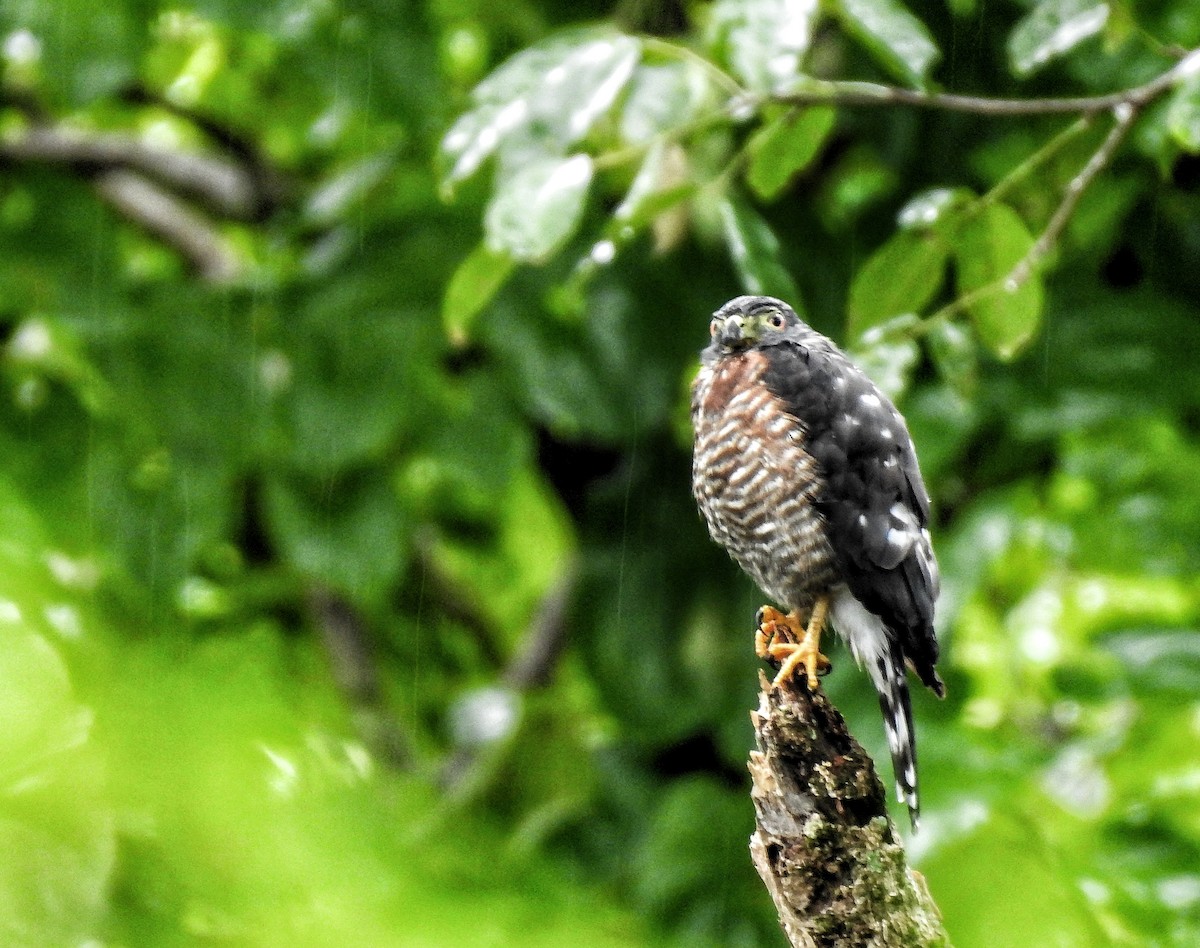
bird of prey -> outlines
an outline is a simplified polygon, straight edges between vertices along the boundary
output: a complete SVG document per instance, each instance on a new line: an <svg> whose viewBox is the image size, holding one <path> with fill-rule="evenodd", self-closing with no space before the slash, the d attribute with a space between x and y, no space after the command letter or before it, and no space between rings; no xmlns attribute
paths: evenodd
<svg viewBox="0 0 1200 948"><path fill-rule="evenodd" d="M711 339L692 389L691 412L694 430L693 493L712 536L772 600L786 608L786 614L766 605L759 611L756 650L761 657L781 663L775 686L802 672L811 691L830 664L820 651L820 633L828 620L869 675L879 696L900 802L907 804L915 828L919 811L915 741L906 665L940 697L945 688L935 669L939 651L932 620L940 581L929 534L929 501L907 425L890 400L831 340L807 326L785 302L767 296L739 296L718 309L710 324Z"/></svg>

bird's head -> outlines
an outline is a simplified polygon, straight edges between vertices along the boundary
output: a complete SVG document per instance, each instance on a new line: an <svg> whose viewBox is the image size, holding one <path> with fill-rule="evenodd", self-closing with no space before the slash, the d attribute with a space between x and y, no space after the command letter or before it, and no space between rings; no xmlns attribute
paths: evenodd
<svg viewBox="0 0 1200 948"><path fill-rule="evenodd" d="M795 336L798 331L807 329L791 307L779 299L762 296L741 296L730 301L715 312L710 325L711 344L710 349L714 355L723 355L757 346L769 346Z"/></svg>

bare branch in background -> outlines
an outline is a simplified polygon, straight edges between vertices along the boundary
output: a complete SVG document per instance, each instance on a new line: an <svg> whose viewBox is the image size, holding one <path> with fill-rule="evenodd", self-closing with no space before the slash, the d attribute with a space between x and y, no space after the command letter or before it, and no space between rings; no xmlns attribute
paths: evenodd
<svg viewBox="0 0 1200 948"><path fill-rule="evenodd" d="M799 106L827 105L848 107L905 106L937 110L963 112L992 117L1098 113L1124 106L1141 109L1188 78L1200 72L1200 49L1185 53L1181 61L1147 83L1124 90L1097 96L1036 98L1000 98L918 91L901 87L855 82L831 81L813 81L810 87L796 92L767 97L770 101Z"/></svg>
<svg viewBox="0 0 1200 948"><path fill-rule="evenodd" d="M308 590L306 600L311 621L317 628L330 662L334 678L342 692L354 707L359 726L365 740L374 752L396 766L407 766L412 759L407 740L383 704L383 694L369 631L361 617L349 602L329 588L318 584Z"/></svg>
<svg viewBox="0 0 1200 948"><path fill-rule="evenodd" d="M25 127L8 131L0 141L0 163L57 167L91 180L100 196L125 217L180 253L203 281L220 285L240 278L245 264L218 227L220 221L262 222L280 206L286 190L281 176L266 164L253 145L210 119L172 108L210 138L221 150L216 153L154 147L130 134L77 129L56 122L36 96L6 89L0 95L0 104L19 111L27 121ZM138 102L153 102L144 96Z"/></svg>
<svg viewBox="0 0 1200 948"><path fill-rule="evenodd" d="M549 684L558 661L565 647L567 638L567 611L577 578L577 569L572 565L566 569L540 602L516 653L504 671L503 680L509 686L519 690L528 690Z"/></svg>
<svg viewBox="0 0 1200 948"><path fill-rule="evenodd" d="M261 219L267 204L252 174L237 163L217 156L152 147L130 136L111 133L84 132L52 125L33 127L0 140L0 161L61 165L86 174L116 169L134 171L198 203L211 213L227 219L248 221Z"/></svg>
<svg viewBox="0 0 1200 948"><path fill-rule="evenodd" d="M525 693L549 685L566 644L568 635L567 613L578 575L577 565L571 563L563 572L539 603L514 655L503 670L499 684L474 689L465 693L450 711L458 745L442 767L441 779L449 797L459 806L467 805L486 789L496 770L497 754L490 752L501 747L519 725L522 700Z"/></svg>
<svg viewBox="0 0 1200 948"><path fill-rule="evenodd" d="M242 274L242 261L211 221L176 196L139 174L123 170L112 170L96 175L93 184L100 196L124 216L178 251L206 282L217 284L230 283Z"/></svg>

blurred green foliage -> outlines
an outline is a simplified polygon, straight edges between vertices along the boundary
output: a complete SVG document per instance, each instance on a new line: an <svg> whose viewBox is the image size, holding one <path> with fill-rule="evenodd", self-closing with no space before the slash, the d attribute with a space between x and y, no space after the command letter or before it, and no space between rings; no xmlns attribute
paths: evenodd
<svg viewBox="0 0 1200 948"><path fill-rule="evenodd" d="M841 340L901 399L935 497L948 700L917 697L925 819L910 847L958 945L1191 945L1200 940L1200 310L1200 85L1188 76L1146 107L1126 144L1084 195L1050 260L1016 291L961 297L999 283L1043 231L1111 122L1103 113L1073 128L1071 118L780 104L778 97L852 80L1008 96L1092 95L1142 84L1200 43L1200 9L1188 0L714 2L685 4L276 2L9 0L0 6L0 455L0 941L4 944L781 945L781 937L745 850L752 819L744 766L756 680L749 631L759 595L706 537L690 500L686 388L713 309L740 291L786 294L817 328ZM109 152L65 160L21 150L43 130L231 167L244 191L214 193ZM876 701L846 653L826 686L860 738L883 759ZM131 170L160 189L202 248L142 220L118 198Z"/></svg>

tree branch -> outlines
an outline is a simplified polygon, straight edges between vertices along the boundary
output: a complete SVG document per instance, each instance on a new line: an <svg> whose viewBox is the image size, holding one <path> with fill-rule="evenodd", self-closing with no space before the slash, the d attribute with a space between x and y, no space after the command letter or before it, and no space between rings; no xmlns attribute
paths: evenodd
<svg viewBox="0 0 1200 948"><path fill-rule="evenodd" d="M260 219L269 198L260 192L254 177L237 163L210 155L151 147L131 136L112 133L81 132L55 125L37 125L0 139L0 161L60 165L86 172L100 172L117 169L135 171L172 190L196 201L207 210L227 219L249 221Z"/></svg>
<svg viewBox="0 0 1200 948"><path fill-rule="evenodd" d="M964 112L993 117L1093 113L1111 110L1126 105L1139 109L1188 78L1200 74L1200 50L1192 50L1168 70L1144 84L1124 90L1096 96L1019 99L985 97L947 93L932 93L873 83L810 80L798 91L766 97L771 102L800 106L827 105L851 107L889 106L900 105L937 110Z"/></svg>
<svg viewBox="0 0 1200 948"><path fill-rule="evenodd" d="M775 690L762 674L759 710L752 713L757 745L749 760L757 828L749 843L754 864L773 899L784 932L793 948L823 948L827 946L875 946L879 948L950 945L939 914L922 876L907 867L903 845L886 812L884 789L867 754L848 732L844 720L822 692L790 685Z"/></svg>
<svg viewBox="0 0 1200 948"><path fill-rule="evenodd" d="M407 739L388 710L374 657L370 631L357 611L344 597L320 583L315 583L306 590L305 602L310 620L317 629L330 662L333 677L355 712L358 728L373 751L396 767L405 768L411 766L412 756Z"/></svg>
<svg viewBox="0 0 1200 948"><path fill-rule="evenodd" d="M1138 114L1138 109L1131 104L1121 103L1113 109L1115 122L1105 139L1079 172L1067 185L1063 199L1035 243L1004 280L1004 288L1011 291L1024 283L1049 252L1060 237L1088 186L1112 160L1120 144L1126 136Z"/></svg>
<svg viewBox="0 0 1200 948"><path fill-rule="evenodd" d="M916 337L923 335L940 323L954 318L979 302L1003 292L1014 293L1027 282L1061 237L1087 188L1110 163L1139 113L1138 109L1128 104L1122 104L1113 109L1115 123L1099 146L1080 170L1067 184L1062 199L1043 230L1021 259L1003 276L951 301L921 321L909 331L909 335Z"/></svg>
<svg viewBox="0 0 1200 948"><path fill-rule="evenodd" d="M124 216L175 249L191 264L201 278L212 284L225 284L234 281L242 272L242 262L229 244L209 220L170 192L138 173L126 170L110 170L95 176L93 185L100 196Z"/></svg>
<svg viewBox="0 0 1200 948"><path fill-rule="evenodd" d="M517 650L504 670L502 679L506 685L521 691L542 687L549 684L565 647L567 638L567 610L576 584L578 569L571 563L540 602L521 641Z"/></svg>

